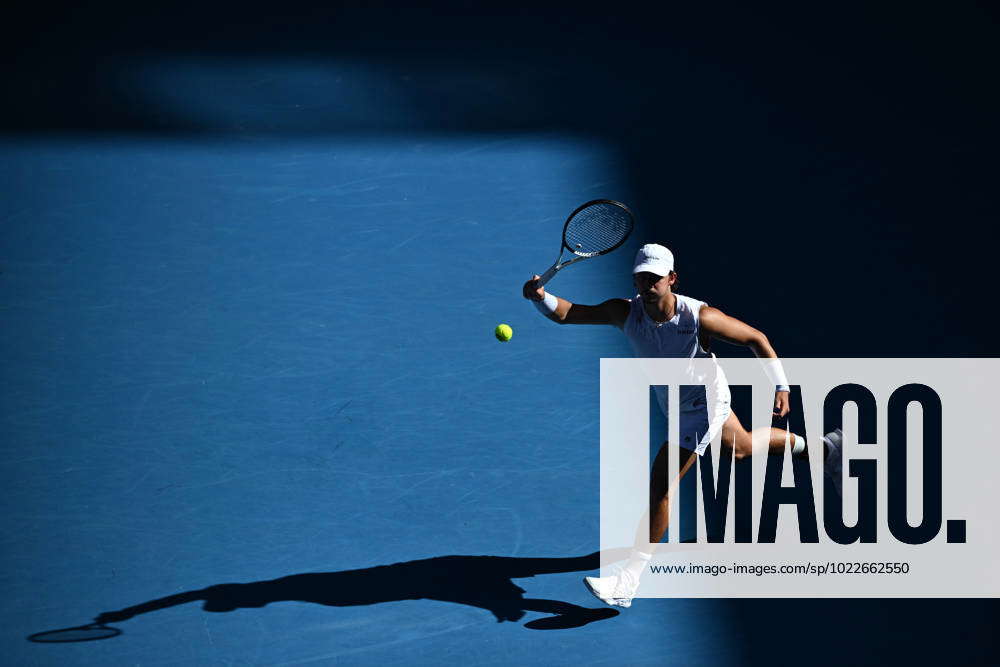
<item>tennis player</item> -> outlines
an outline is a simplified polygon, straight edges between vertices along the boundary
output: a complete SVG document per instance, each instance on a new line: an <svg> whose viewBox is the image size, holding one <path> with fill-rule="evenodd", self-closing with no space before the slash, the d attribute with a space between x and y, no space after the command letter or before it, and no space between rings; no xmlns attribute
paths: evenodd
<svg viewBox="0 0 1000 667"><path fill-rule="evenodd" d="M672 292L677 279L672 252L661 244L646 244L637 252L632 275L637 294L631 299L611 299L598 305L578 305L544 290L537 274L524 284L523 293L548 319L561 324L612 324L623 331L637 357L715 358L710 346L713 339L748 347L763 361L765 371L776 386L773 415L783 417L789 412L789 386L776 352L763 332L698 300ZM639 578L652 557L648 544L660 543L668 527L670 503L680 479L720 432L724 446L731 447L737 460L759 452L783 454L787 441L796 457L806 453L805 437L767 426L748 432L730 408L730 391L723 371L715 364L715 372L705 387L690 387L679 395L679 429L681 460L677 477L670 483L655 471L666 470L667 442L662 445L656 457L650 487L650 513L648 541L638 534L635 547L620 573L605 578L585 577L585 583L594 595L611 606L629 607L638 587ZM841 435L836 431L823 438L827 458L839 462ZM660 407L667 416L666 387L654 386Z"/></svg>

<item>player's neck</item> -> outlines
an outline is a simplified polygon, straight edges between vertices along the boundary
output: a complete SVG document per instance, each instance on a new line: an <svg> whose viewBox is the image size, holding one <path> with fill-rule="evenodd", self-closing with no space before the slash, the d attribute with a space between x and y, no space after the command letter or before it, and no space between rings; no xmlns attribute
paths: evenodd
<svg viewBox="0 0 1000 667"><path fill-rule="evenodd" d="M670 290L658 301L654 304L644 304L647 313L655 322L664 322L672 319L676 312L676 297Z"/></svg>

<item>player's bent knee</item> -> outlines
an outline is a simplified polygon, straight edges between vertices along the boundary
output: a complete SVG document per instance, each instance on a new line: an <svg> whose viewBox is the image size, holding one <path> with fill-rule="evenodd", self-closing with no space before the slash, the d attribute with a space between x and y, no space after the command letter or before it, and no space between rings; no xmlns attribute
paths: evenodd
<svg viewBox="0 0 1000 667"><path fill-rule="evenodd" d="M738 439L737 442L731 445L724 444L723 453L728 455L731 451L735 460L740 461L752 455L752 447L750 444L741 442Z"/></svg>
<svg viewBox="0 0 1000 667"><path fill-rule="evenodd" d="M747 432L732 427L727 423L722 430L722 440L723 446L727 451L732 448L734 457L737 461L742 460L752 455L752 440Z"/></svg>

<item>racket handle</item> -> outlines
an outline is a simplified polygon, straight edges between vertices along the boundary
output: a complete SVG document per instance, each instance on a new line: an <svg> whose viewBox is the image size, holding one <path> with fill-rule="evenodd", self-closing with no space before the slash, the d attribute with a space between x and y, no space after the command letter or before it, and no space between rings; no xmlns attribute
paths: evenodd
<svg viewBox="0 0 1000 667"><path fill-rule="evenodd" d="M544 286L548 282L549 282L559 269L558 263L551 265L551 267L539 278L538 282L539 286Z"/></svg>

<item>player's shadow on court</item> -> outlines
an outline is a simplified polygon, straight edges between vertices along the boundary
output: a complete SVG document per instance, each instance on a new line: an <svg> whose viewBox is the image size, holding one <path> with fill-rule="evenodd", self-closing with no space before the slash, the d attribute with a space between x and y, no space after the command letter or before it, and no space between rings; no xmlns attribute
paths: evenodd
<svg viewBox="0 0 1000 667"><path fill-rule="evenodd" d="M524 590L511 580L539 575L590 570L599 568L599 552L584 556L561 558L526 558L452 555L356 570L335 572L298 574L271 580L246 583L225 583L152 600L117 611L104 612L96 620L101 624L121 622L135 616L195 601L204 601L203 610L214 612L226 612L242 608L260 608L274 602L299 601L338 607L364 605L403 600L430 599L474 606L490 611L498 622L520 620L529 610L553 615L526 622L525 627L543 630L574 628L616 616L618 611L608 608L592 609L557 600L526 598Z"/></svg>

